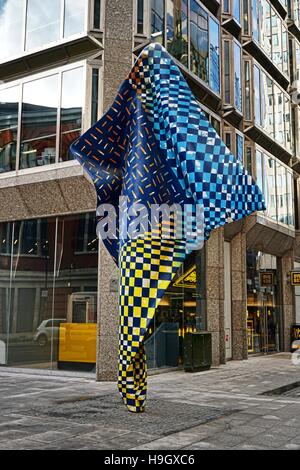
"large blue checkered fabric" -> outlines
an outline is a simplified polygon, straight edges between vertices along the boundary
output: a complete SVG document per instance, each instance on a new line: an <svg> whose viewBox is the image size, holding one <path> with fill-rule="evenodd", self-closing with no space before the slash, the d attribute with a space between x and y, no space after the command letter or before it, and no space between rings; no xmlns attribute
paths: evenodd
<svg viewBox="0 0 300 470"><path fill-rule="evenodd" d="M187 225L193 232L197 227L196 207L201 206L204 226L199 236L207 240L212 230L229 222L238 220L256 211L264 210L265 206L261 191L239 161L229 151L201 109L177 66L163 47L158 44L152 44L143 50L128 77L122 85L112 106L96 124L71 146L71 151L94 181L99 204L110 203L117 211L117 233L103 241L120 268L120 285L119 390L129 411L143 411L145 402L147 383L146 364L143 340L156 309L166 290L189 251L189 231L179 241L173 233L168 239L160 236L166 232L166 226L159 221L155 227L151 226L151 214L144 216L143 223L148 227L137 241L127 229L120 232L118 215L119 197L126 201L128 207L140 204L148 208L158 204L187 206L191 207ZM133 222L132 213L123 211L121 219L129 224ZM100 217L99 224L104 230L107 219ZM168 225L174 228L173 218Z"/></svg>

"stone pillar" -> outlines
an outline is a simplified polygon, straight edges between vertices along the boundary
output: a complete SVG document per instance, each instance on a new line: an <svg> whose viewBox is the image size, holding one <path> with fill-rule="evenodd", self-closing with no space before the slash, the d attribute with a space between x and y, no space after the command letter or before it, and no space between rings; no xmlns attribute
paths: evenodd
<svg viewBox="0 0 300 470"><path fill-rule="evenodd" d="M282 319L281 323L282 331L281 335L282 339L281 343L281 349L284 351L290 351L291 341L291 334L290 327L295 321L294 293L294 287L290 285L289 278L289 274L291 270L293 270L293 251L288 251L279 261L280 265L279 270L281 274L280 278L281 290L281 310Z"/></svg>
<svg viewBox="0 0 300 470"><path fill-rule="evenodd" d="M212 347L213 365L216 366L225 362L225 341L224 318L224 228L219 229L214 231L206 243L205 272L206 298L207 330L212 333Z"/></svg>
<svg viewBox="0 0 300 470"><path fill-rule="evenodd" d="M246 264L246 236L243 231L234 236L231 242L231 271L232 311L232 358L235 360L247 359L248 355L247 338L247 305Z"/></svg>
<svg viewBox="0 0 300 470"><path fill-rule="evenodd" d="M107 0L103 2L105 19L104 32L104 55L103 78L103 108L104 112L111 106L121 84L128 74L132 65L133 35L133 2L126 0ZM118 329L119 316L118 311L118 293L115 288L119 275L118 270L104 246L100 241L99 256L98 304L98 325L96 377L98 381L117 380Z"/></svg>

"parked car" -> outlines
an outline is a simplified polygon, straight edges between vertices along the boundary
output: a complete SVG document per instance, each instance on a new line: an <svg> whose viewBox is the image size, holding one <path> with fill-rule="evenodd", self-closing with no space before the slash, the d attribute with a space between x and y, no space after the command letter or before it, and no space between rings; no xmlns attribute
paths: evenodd
<svg viewBox="0 0 300 470"><path fill-rule="evenodd" d="M37 329L37 330L33 338L33 340L39 344L39 346L44 347L50 342L53 334L53 341L58 340L59 330L60 325L61 323L65 323L67 321L64 319L49 319L42 321L42 322Z"/></svg>
<svg viewBox="0 0 300 470"><path fill-rule="evenodd" d="M300 340L294 340L292 343L291 348L293 353L294 352L298 350L300 350Z"/></svg>

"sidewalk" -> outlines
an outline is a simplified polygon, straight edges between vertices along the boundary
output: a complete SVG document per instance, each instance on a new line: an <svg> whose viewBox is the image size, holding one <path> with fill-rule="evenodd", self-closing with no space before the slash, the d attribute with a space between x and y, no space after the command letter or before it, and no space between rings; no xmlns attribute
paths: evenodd
<svg viewBox="0 0 300 470"><path fill-rule="evenodd" d="M42 375L22 370L16 372L0 367L0 449L151 449L155 450L198 449L300 449L300 366L293 365L289 354L279 354L273 356L252 358L247 361L234 361L210 371L193 374L178 371L149 377L149 395L146 413L137 415L127 412L118 395L114 383L97 383L89 378ZM286 387L297 382L298 386ZM285 386L282 390L273 391Z"/></svg>

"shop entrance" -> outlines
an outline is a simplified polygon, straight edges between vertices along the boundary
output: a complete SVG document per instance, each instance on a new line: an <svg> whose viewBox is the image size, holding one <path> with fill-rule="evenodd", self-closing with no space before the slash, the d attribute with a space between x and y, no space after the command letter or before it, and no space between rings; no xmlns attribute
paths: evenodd
<svg viewBox="0 0 300 470"><path fill-rule="evenodd" d="M256 354L269 354L280 350L280 310L278 306L278 292L276 264L276 257L259 252L252 251L247 253L247 325L248 347L248 352Z"/></svg>

